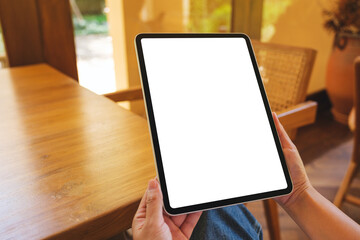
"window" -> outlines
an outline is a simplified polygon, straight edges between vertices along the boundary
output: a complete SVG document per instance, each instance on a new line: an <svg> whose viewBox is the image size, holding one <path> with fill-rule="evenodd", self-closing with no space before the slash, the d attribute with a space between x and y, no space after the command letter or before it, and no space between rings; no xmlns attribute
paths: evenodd
<svg viewBox="0 0 360 240"><path fill-rule="evenodd" d="M106 13L105 0L70 0L72 11L73 9L73 22L75 34L75 40L79 81L80 85L85 87L96 93L101 94L115 91L116 90L112 40L109 35L109 31Z"/></svg>
<svg viewBox="0 0 360 240"><path fill-rule="evenodd" d="M5 50L3 38L1 27L0 28L0 68L3 68L7 66L7 62Z"/></svg>

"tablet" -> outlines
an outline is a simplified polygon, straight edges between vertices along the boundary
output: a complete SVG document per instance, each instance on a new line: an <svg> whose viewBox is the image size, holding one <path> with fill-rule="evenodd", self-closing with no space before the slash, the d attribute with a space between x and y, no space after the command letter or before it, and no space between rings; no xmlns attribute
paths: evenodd
<svg viewBox="0 0 360 240"><path fill-rule="evenodd" d="M273 197L290 193L292 189L292 185L267 98L249 38L243 34L139 34L135 40L142 84L158 177L163 195L164 208L168 213L173 215L237 204L243 202Z"/></svg>

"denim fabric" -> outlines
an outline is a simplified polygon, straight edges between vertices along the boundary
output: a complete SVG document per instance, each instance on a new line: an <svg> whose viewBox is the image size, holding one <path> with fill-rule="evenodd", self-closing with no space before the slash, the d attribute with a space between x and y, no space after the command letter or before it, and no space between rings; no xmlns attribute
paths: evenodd
<svg viewBox="0 0 360 240"><path fill-rule="evenodd" d="M247 209L243 204L216 209L215 209L204 212L198 222L194 230L190 239L193 240L218 240L227 239L225 240L241 239L246 240L263 239L261 226L254 217Z"/></svg>

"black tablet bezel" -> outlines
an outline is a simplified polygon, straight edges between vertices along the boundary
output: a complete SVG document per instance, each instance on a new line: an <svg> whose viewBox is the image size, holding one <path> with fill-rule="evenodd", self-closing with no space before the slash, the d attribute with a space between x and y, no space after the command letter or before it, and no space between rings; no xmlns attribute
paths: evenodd
<svg viewBox="0 0 360 240"><path fill-rule="evenodd" d="M142 33L136 36L135 41L137 55L144 97L151 137L157 170L158 177L163 195L164 207L168 213L174 215L197 211L214 208L262 199L271 198L277 196L289 194L292 190L292 184L289 172L286 163L280 142L272 116L272 114L265 91L250 40L247 35L239 33L223 33L219 34L215 33L211 34L187 33L178 33L174 34L170 33L163 34L159 33ZM273 191L260 193L228 199L204 203L177 208L173 208L170 206L164 171L162 161L156 126L149 87L141 42L143 38L241 38L245 39L255 73L270 125L277 148L282 167L287 183L287 188Z"/></svg>

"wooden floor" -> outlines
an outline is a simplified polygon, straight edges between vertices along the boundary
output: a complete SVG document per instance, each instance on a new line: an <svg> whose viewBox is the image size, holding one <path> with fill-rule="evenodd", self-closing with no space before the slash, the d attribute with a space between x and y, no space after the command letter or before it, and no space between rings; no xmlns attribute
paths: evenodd
<svg viewBox="0 0 360 240"><path fill-rule="evenodd" d="M316 124L299 129L295 143L304 161L307 173L311 182L316 189L328 199L332 201L334 198L340 183L344 175L351 157L352 147L352 142L353 134L349 131L348 127L335 122L329 112L323 112L318 115ZM308 239L302 231L283 210L279 207L280 222L282 239L291 240L304 239ZM248 208L263 226L264 239L269 239L267 229L265 218L261 202L254 202L247 205ZM346 203L340 207L344 212L360 224L360 208L354 206ZM360 176L358 176L350 189L355 195L360 196Z"/></svg>

